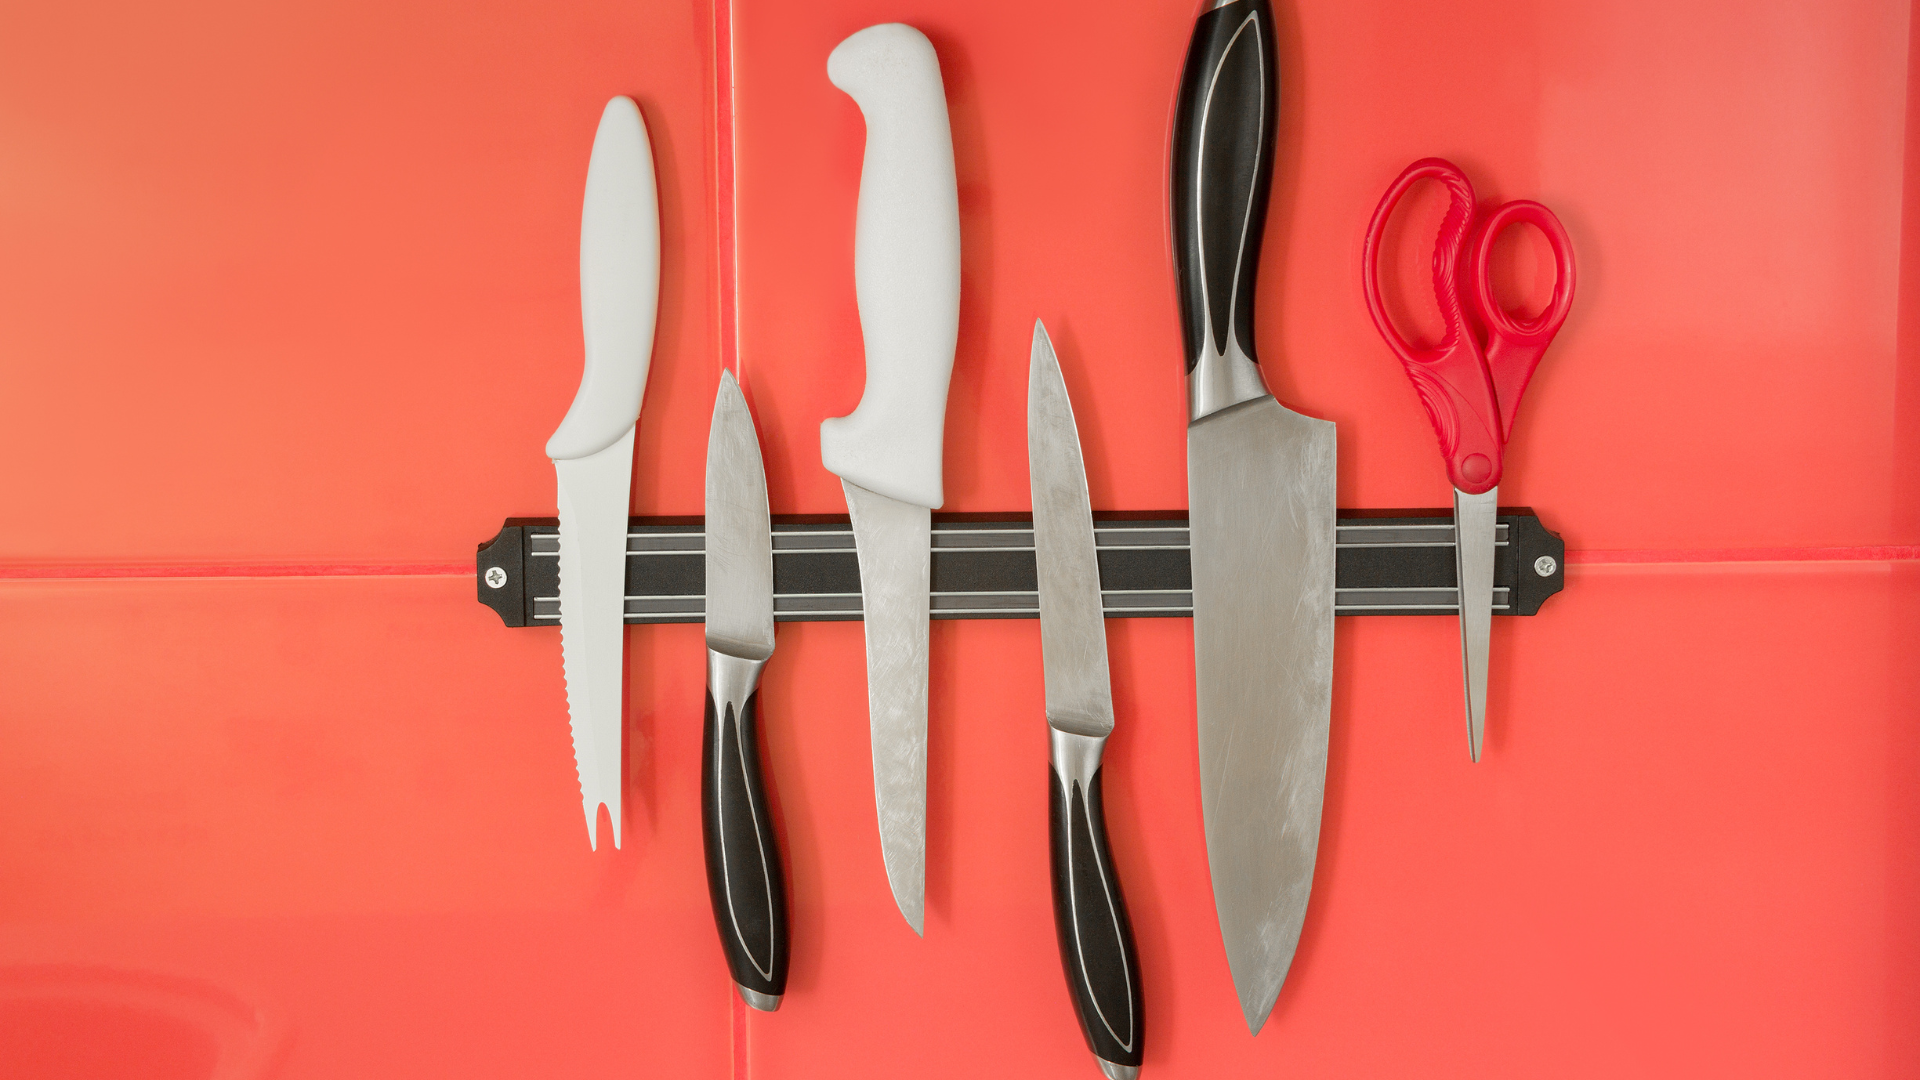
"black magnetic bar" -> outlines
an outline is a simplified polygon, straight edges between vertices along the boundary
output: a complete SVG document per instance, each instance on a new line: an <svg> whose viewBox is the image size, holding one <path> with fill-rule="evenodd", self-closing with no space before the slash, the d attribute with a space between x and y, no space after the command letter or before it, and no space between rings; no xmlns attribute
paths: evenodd
<svg viewBox="0 0 1920 1080"><path fill-rule="evenodd" d="M1446 510L1343 512L1337 523L1336 614L1348 615L1457 613L1452 518ZM1037 618L1037 578L1030 521L1008 516L936 515L932 532L931 613L934 619ZM1095 524L1104 605L1107 617L1191 617L1187 521L1169 516L1101 514ZM850 524L842 517L774 518L775 617L777 621L841 621L861 618L859 571ZM627 623L701 622L704 618L704 536L699 518L633 518L630 524L625 599ZM558 523L553 519L512 518L479 551L476 570L478 597L510 626L558 625ZM1531 615L1564 584L1564 545L1528 508L1503 509L1497 521L1494 614Z"/></svg>

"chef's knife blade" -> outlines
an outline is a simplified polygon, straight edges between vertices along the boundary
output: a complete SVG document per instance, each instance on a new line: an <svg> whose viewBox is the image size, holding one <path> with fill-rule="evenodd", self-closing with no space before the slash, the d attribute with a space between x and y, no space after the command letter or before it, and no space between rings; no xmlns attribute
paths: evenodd
<svg viewBox="0 0 1920 1080"><path fill-rule="evenodd" d="M822 461L842 479L854 530L861 581L877 812L886 872L898 907L916 933L924 929L926 721L931 509L942 505L941 450L946 398L957 335L959 292L959 220L951 138L937 56L923 34L902 24L882 24L855 33L835 48L828 61L829 80L856 100L867 122L867 139L856 221L855 278L867 368L866 390L854 413L821 424Z"/></svg>
<svg viewBox="0 0 1920 1080"><path fill-rule="evenodd" d="M1083 1034L1103 1073L1113 1080L1132 1080L1141 1062L1143 1019L1137 956L1105 826L1101 758L1114 724L1097 551L1082 456L1071 405L1053 348L1043 325L1036 321L1031 350L1028 410L1028 443L1038 595L1050 744L1049 828L1054 911L1063 964Z"/></svg>
<svg viewBox="0 0 1920 1080"><path fill-rule="evenodd" d="M710 429L705 492L705 618L708 670L702 775L702 817L709 893L723 947L736 987L747 1005L767 1012L777 1009L784 993L790 946L782 864L774 833L759 749L759 677L774 649L772 540L763 466L751 413L731 372L723 373Z"/></svg>
<svg viewBox="0 0 1920 1080"><path fill-rule="evenodd" d="M1216 907L1233 979L1249 1029L1257 1034L1269 1014L1294 956L1308 901L1320 827L1330 712L1334 607L1335 425L1284 409L1268 393L1256 363L1253 328L1254 287L1274 150L1276 109L1273 22L1268 0L1211 0L1197 19L1183 73L1175 117L1171 191L1176 260L1188 370L1188 462L1197 698L1203 810Z"/></svg>
<svg viewBox="0 0 1920 1080"><path fill-rule="evenodd" d="M615 848L620 846L622 829L621 753L626 686L624 666L624 588L634 431L648 373L657 305L659 258L658 212L653 165L644 122L633 100L616 96L605 107L591 152L582 216L580 264L585 357L582 381L569 411L546 446L558 479L560 604L564 671L577 770L591 846L597 850L597 808L608 806Z"/></svg>

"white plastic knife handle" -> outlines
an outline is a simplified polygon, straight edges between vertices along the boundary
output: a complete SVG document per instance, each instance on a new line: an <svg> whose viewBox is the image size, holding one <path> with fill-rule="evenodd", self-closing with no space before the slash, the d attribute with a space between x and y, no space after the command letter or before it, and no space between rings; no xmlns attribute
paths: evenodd
<svg viewBox="0 0 1920 1080"><path fill-rule="evenodd" d="M829 54L828 77L860 106L868 126L855 233L855 285L865 349L866 381L862 399L852 414L821 423L822 460L829 471L872 492L915 505L936 509L943 504L942 447L945 407L957 336L960 282L960 230L951 135L937 56L925 35L904 24L882 24L854 33Z"/></svg>
<svg viewBox="0 0 1920 1080"><path fill-rule="evenodd" d="M613 445L636 423L648 374L656 320L659 272L659 230L655 175L646 127L635 103L625 96L612 98L604 109L590 156L582 216L580 267L585 354L584 374L572 405L545 449L553 460L581 459Z"/></svg>

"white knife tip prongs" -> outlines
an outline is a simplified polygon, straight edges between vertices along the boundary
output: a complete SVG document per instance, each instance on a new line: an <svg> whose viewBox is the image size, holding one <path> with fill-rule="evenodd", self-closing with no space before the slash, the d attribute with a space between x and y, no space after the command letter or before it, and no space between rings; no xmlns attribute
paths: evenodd
<svg viewBox="0 0 1920 1080"><path fill-rule="evenodd" d="M590 798L584 801L585 816L589 833L590 850L598 852L597 825L601 806L607 805L612 836L612 845L615 850L619 850L621 846L621 833L618 810L615 806L606 804L604 801Z"/></svg>

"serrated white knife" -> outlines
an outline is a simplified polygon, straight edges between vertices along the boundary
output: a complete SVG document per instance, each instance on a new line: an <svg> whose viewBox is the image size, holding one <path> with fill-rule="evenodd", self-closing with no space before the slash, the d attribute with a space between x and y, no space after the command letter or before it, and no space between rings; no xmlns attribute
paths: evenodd
<svg viewBox="0 0 1920 1080"><path fill-rule="evenodd" d="M930 510L942 505L942 442L946 401L957 336L960 270L958 202L950 130L937 56L924 34L903 24L882 24L855 33L835 48L828 59L828 78L857 102L868 126L855 234L855 284L866 358L866 385L854 413L822 422L822 460L842 480L852 521L861 581L876 799L885 868L898 907L917 934L924 930L926 746L930 551Z"/></svg>
<svg viewBox="0 0 1920 1080"><path fill-rule="evenodd" d="M659 270L659 226L654 170L646 128L634 101L617 96L606 104L593 144L582 213L580 265L585 357L583 377L572 405L546 447L558 476L560 617L569 717L590 845L597 850L597 809L608 806L615 848L619 848L622 828L622 746L625 681L624 586L634 433L648 372L656 317Z"/></svg>

